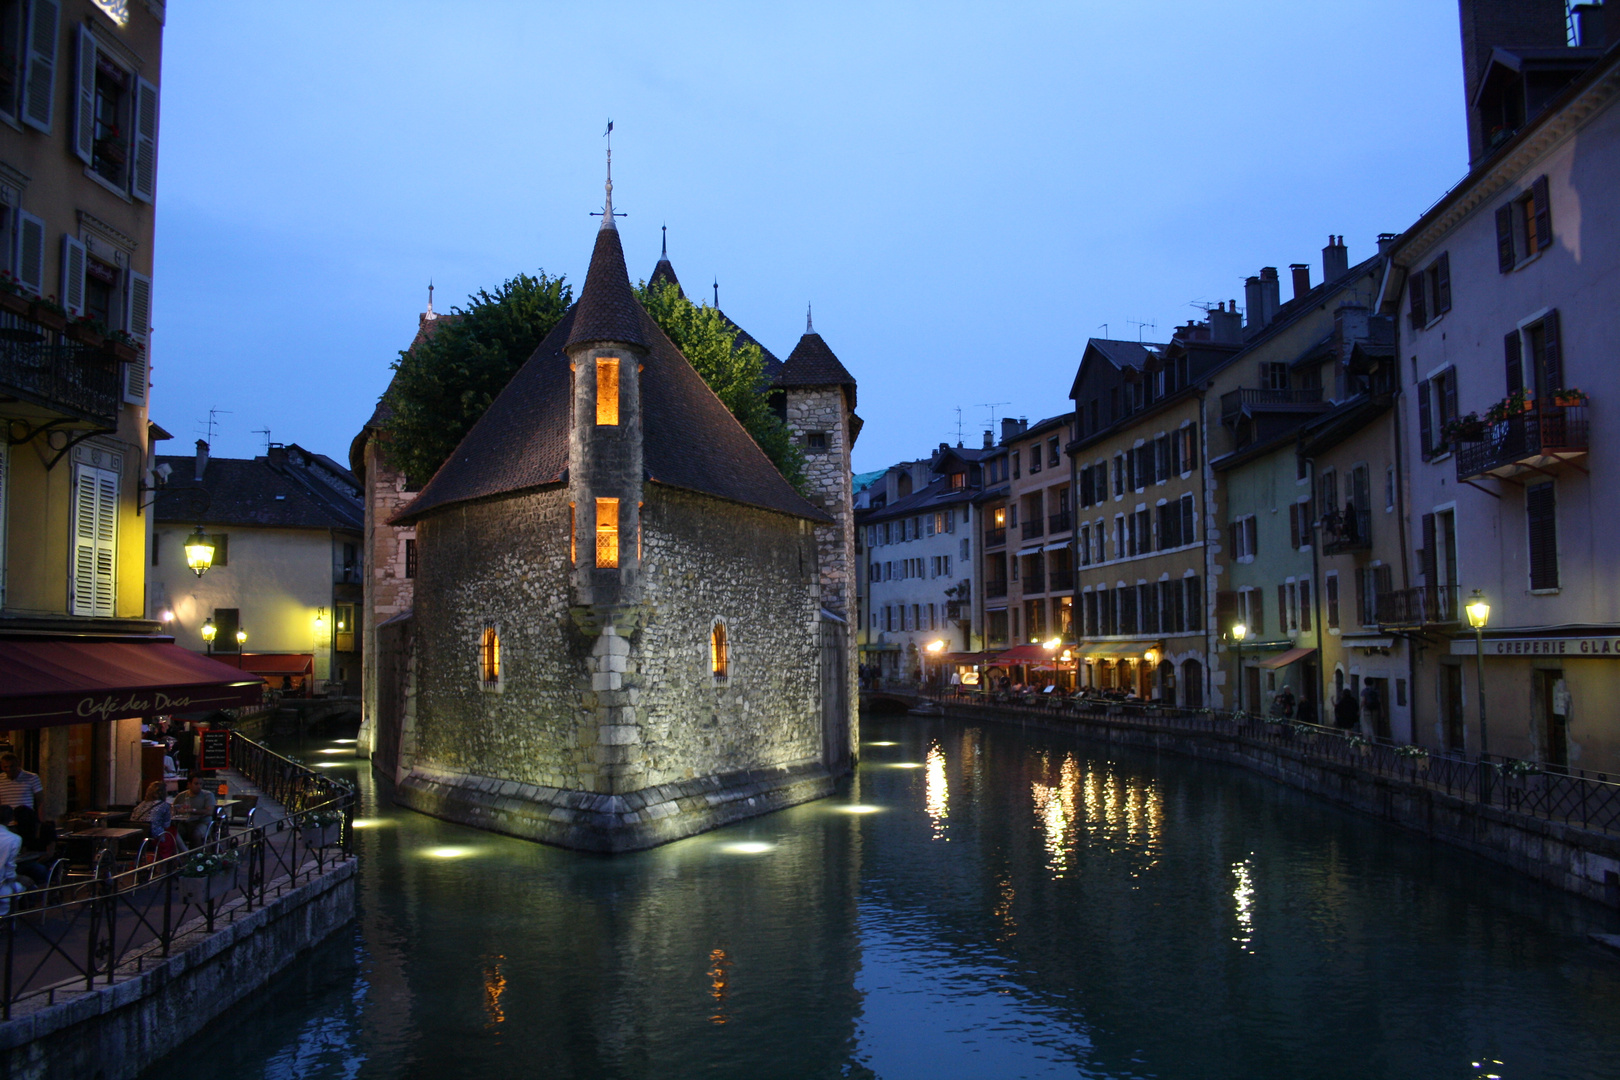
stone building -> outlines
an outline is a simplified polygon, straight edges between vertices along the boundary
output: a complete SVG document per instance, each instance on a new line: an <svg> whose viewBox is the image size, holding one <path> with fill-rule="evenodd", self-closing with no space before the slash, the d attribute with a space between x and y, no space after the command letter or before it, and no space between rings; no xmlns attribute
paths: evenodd
<svg viewBox="0 0 1620 1080"><path fill-rule="evenodd" d="M643 848L826 794L851 763L855 744L853 637L848 631L853 544L848 455L854 432L854 381L818 336L808 332L776 375L788 424L810 458L811 500L792 488L633 296L612 211L609 202L579 299L434 476L390 524L416 528L417 552L409 658L394 686L380 685L374 737L381 770L395 774L401 803L447 819L574 848L612 852ZM414 684L414 708L389 712L380 700L400 701Z"/></svg>

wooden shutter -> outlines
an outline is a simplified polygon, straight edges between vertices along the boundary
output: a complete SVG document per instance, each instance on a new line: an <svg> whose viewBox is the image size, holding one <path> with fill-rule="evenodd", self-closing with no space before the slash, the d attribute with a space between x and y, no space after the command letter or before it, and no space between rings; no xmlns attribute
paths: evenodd
<svg viewBox="0 0 1620 1080"><path fill-rule="evenodd" d="M1184 543L1194 543L1198 539L1195 526L1193 498L1188 494L1181 499L1181 529Z"/></svg>
<svg viewBox="0 0 1620 1080"><path fill-rule="evenodd" d="M1197 438L1197 424L1193 423L1184 428L1186 443L1184 458L1187 470L1192 471L1198 469Z"/></svg>
<svg viewBox="0 0 1620 1080"><path fill-rule="evenodd" d="M82 616L111 617L115 614L115 591L117 504L118 487L117 474L110 471L80 466L76 471L74 481L73 614Z"/></svg>
<svg viewBox="0 0 1620 1080"><path fill-rule="evenodd" d="M1359 568L1354 572L1355 586L1356 618L1360 625L1367 625L1367 576L1364 568Z"/></svg>
<svg viewBox="0 0 1620 1080"><path fill-rule="evenodd" d="M1300 504L1296 503L1289 506L1290 543L1292 548L1296 550L1300 548L1301 544L1300 512Z"/></svg>
<svg viewBox="0 0 1620 1080"><path fill-rule="evenodd" d="M24 79L24 104L21 118L25 124L47 133L51 130L53 117L54 89L60 6L59 0L34 0L30 5L27 36L27 64Z"/></svg>
<svg viewBox="0 0 1620 1080"><path fill-rule="evenodd" d="M1524 387L1522 364L1522 345L1520 332L1516 329L1506 334L1504 338L1505 380L1506 392L1509 397Z"/></svg>
<svg viewBox="0 0 1620 1080"><path fill-rule="evenodd" d="M18 248L16 265L18 282L25 288L37 295L43 293L45 257L46 227L43 220L25 211L17 210L17 236Z"/></svg>
<svg viewBox="0 0 1620 1080"><path fill-rule="evenodd" d="M71 141L74 154L87 165L92 162L94 152L95 116L96 48L94 37L86 25L77 27L76 45L75 92Z"/></svg>
<svg viewBox="0 0 1620 1080"><path fill-rule="evenodd" d="M134 165L131 192L135 198L149 203L155 201L155 184L159 115L159 90L155 85L137 77L135 89L135 114L133 126Z"/></svg>
<svg viewBox="0 0 1620 1080"><path fill-rule="evenodd" d="M1435 264L1436 280L1434 303L1436 314L1442 314L1448 312L1451 307L1451 286L1449 272L1449 251L1440 255Z"/></svg>
<svg viewBox="0 0 1620 1080"><path fill-rule="evenodd" d="M1411 275L1408 280L1409 298L1409 317L1411 326L1415 329L1421 328L1427 323L1424 283L1424 273L1418 272Z"/></svg>
<svg viewBox="0 0 1620 1080"><path fill-rule="evenodd" d="M1552 246L1553 237L1551 223L1548 176L1542 174L1532 184L1532 194L1534 205L1534 226L1536 235L1535 252L1546 250Z"/></svg>
<svg viewBox="0 0 1620 1080"><path fill-rule="evenodd" d="M1302 632L1310 632L1312 628L1312 612L1311 583L1310 579L1302 579L1298 586L1299 610L1299 627Z"/></svg>
<svg viewBox="0 0 1620 1080"><path fill-rule="evenodd" d="M1441 374L1441 417L1446 420L1455 419L1458 415L1458 378L1456 370L1453 366Z"/></svg>
<svg viewBox="0 0 1620 1080"><path fill-rule="evenodd" d="M1563 389L1559 313L1555 308L1543 320L1543 341L1542 372L1544 389L1549 392Z"/></svg>
<svg viewBox="0 0 1620 1080"><path fill-rule="evenodd" d="M1250 623L1248 628L1251 636L1257 637L1264 633L1263 590L1257 588L1248 593L1250 601Z"/></svg>
<svg viewBox="0 0 1620 1080"><path fill-rule="evenodd" d="M1499 268L1500 273L1508 273L1514 268L1516 257L1513 229L1513 203L1509 202L1496 210L1496 222Z"/></svg>
<svg viewBox="0 0 1620 1080"><path fill-rule="evenodd" d="M128 403L140 405L146 403L148 392L149 325L152 290L152 283L149 277L130 271L126 273L125 316L125 329L136 341L137 358L125 364L125 379L124 400Z"/></svg>
<svg viewBox="0 0 1620 1080"><path fill-rule="evenodd" d="M1421 567L1425 582L1425 610L1423 614L1425 621L1433 620L1437 617L1439 610L1439 598L1438 553L1436 545L1436 516L1432 513L1422 514L1421 523L1423 549L1420 553Z"/></svg>
<svg viewBox="0 0 1620 1080"><path fill-rule="evenodd" d="M1420 450L1423 460L1428 461L1433 456L1433 428L1430 404L1431 390L1428 380L1421 380L1418 384L1418 408L1420 432Z"/></svg>
<svg viewBox="0 0 1620 1080"><path fill-rule="evenodd" d="M86 249L84 244L74 237L64 234L61 262L61 278L60 299L71 318L84 315L85 295Z"/></svg>
<svg viewBox="0 0 1620 1080"><path fill-rule="evenodd" d="M1287 602L1287 584L1279 584L1277 588L1278 602L1277 608L1278 614L1279 632L1286 632L1288 628L1288 616L1289 606Z"/></svg>
<svg viewBox="0 0 1620 1080"><path fill-rule="evenodd" d="M1245 554L1252 556L1257 556L1257 517L1250 515L1244 522L1246 549Z"/></svg>
<svg viewBox="0 0 1620 1080"><path fill-rule="evenodd" d="M1531 589L1554 589L1559 587L1556 524L1555 486L1551 481L1526 487L1526 514L1528 527L1530 582Z"/></svg>

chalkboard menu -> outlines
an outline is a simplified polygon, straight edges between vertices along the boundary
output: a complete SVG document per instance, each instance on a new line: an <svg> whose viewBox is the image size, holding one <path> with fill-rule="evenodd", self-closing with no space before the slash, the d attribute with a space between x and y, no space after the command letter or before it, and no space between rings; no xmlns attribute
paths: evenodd
<svg viewBox="0 0 1620 1080"><path fill-rule="evenodd" d="M229 768L229 753L231 734L230 729L208 728L200 731L201 751L198 767L203 770L213 770Z"/></svg>

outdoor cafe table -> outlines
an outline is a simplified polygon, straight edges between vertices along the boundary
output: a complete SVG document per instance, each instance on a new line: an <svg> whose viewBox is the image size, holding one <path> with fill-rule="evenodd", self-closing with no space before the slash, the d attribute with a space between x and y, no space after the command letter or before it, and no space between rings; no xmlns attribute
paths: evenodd
<svg viewBox="0 0 1620 1080"><path fill-rule="evenodd" d="M112 846L129 837L140 835L146 830L139 828L102 826L81 830L68 834L68 838L88 840L94 843L99 850Z"/></svg>

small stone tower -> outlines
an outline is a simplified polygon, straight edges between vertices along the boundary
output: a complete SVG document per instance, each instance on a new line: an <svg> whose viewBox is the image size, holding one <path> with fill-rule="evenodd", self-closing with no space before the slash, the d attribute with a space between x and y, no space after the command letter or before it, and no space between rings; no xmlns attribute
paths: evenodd
<svg viewBox="0 0 1620 1080"><path fill-rule="evenodd" d="M850 736L845 745L858 748L858 722L854 703L858 701L857 590L851 453L861 422L855 411L857 383L814 328L807 310L807 330L774 379L773 389L783 395L785 423L806 457L807 499L834 519L831 524L817 526L822 609L843 622L836 649L840 655L835 664L848 706L829 706L830 712L845 712ZM832 640L824 638L824 671L834 664ZM837 745L835 716L829 715L829 752ZM829 759L829 768L836 768L839 762Z"/></svg>

